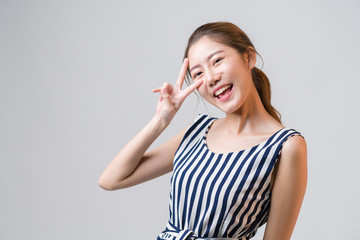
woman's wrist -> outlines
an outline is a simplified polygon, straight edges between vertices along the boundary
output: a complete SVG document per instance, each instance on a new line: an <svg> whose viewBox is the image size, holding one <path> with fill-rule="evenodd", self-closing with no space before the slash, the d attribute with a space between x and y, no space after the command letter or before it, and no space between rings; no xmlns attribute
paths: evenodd
<svg viewBox="0 0 360 240"><path fill-rule="evenodd" d="M159 116L156 114L155 114L150 122L150 123L152 127L155 132L159 131L161 132L166 129L166 128L169 124L170 122L165 120L165 119L160 116Z"/></svg>

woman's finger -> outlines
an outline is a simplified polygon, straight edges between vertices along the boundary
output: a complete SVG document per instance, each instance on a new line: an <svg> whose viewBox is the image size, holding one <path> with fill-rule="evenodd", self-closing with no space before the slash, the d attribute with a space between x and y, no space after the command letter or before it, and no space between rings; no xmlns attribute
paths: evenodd
<svg viewBox="0 0 360 240"><path fill-rule="evenodd" d="M203 80L198 80L196 81L190 85L190 86L183 90L184 97L186 97L192 92L199 87L200 87L203 82Z"/></svg>
<svg viewBox="0 0 360 240"><path fill-rule="evenodd" d="M153 89L152 90L153 93L160 92L161 88L161 87Z"/></svg>
<svg viewBox="0 0 360 240"><path fill-rule="evenodd" d="M186 58L185 58L180 72L175 86L176 87L180 89L181 89L185 78L188 66L189 60Z"/></svg>
<svg viewBox="0 0 360 240"><path fill-rule="evenodd" d="M172 86L168 83L166 82L164 82L160 90L161 94L164 95L166 93L168 93Z"/></svg>

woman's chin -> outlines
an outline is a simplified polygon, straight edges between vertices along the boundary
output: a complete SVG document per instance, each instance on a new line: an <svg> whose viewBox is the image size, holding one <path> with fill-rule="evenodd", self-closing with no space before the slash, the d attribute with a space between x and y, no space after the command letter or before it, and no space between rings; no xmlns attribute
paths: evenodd
<svg viewBox="0 0 360 240"><path fill-rule="evenodd" d="M223 106L215 105L219 110L220 110L226 114L229 114L237 112L239 110L240 106L236 106L228 104L229 105L221 105Z"/></svg>

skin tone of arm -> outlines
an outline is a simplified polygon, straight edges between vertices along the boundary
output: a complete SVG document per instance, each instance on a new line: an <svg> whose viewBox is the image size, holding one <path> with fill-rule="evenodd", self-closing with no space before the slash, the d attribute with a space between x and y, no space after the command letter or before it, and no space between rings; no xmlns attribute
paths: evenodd
<svg viewBox="0 0 360 240"><path fill-rule="evenodd" d="M298 216L305 192L307 181L307 152L305 140L300 136L292 136L285 143L282 150L278 164L275 180L272 191L271 199L271 203L268 221L265 229L264 240L289 240L293 231Z"/></svg>
<svg viewBox="0 0 360 240"><path fill-rule="evenodd" d="M185 89L181 90L185 78L186 70L188 66L188 60L185 59L175 86L166 83L160 88L154 89L153 92L160 92L155 115L152 119L114 158L106 168L99 179L99 186L106 190L114 190L129 187L165 174L172 170L172 160L176 150L180 143L182 138L185 133L185 129L178 134L173 138L164 144L150 151L146 152L149 147L166 128L170 123L176 113L187 96L203 83L201 81L197 81Z"/></svg>

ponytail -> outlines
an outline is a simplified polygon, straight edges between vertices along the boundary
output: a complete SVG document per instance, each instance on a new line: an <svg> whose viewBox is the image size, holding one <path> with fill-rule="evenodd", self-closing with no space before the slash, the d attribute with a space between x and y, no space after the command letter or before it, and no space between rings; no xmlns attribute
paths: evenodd
<svg viewBox="0 0 360 240"><path fill-rule="evenodd" d="M271 104L271 91L270 82L269 80L263 71L256 67L254 67L251 71L253 81L261 100L264 107L269 114L275 119L279 122L281 123L281 115Z"/></svg>

